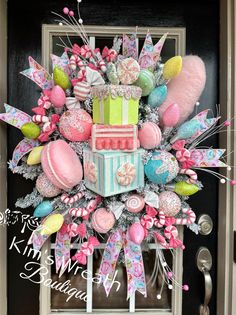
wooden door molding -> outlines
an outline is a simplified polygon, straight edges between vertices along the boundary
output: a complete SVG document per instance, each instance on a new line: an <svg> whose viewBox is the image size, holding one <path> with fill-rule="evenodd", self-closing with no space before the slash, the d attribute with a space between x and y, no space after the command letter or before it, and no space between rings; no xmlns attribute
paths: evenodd
<svg viewBox="0 0 236 315"><path fill-rule="evenodd" d="M217 315L234 315L236 311L235 301L236 297L236 265L233 261L233 231L236 230L236 215L233 210L236 209L236 188L229 185L221 185L219 193L219 215L218 238L218 269L217 308ZM235 32L236 18L236 0L220 0L220 9L220 97L221 113L224 119L235 117L236 111L236 76L235 72L236 60L236 36ZM236 122L234 118L231 128L227 129L227 132L220 134L220 147L225 148L232 153L227 156L227 165L236 165L236 152L234 152L236 145L236 139L234 130L236 129ZM234 168L230 175L236 179L236 171Z"/></svg>
<svg viewBox="0 0 236 315"><path fill-rule="evenodd" d="M0 110L2 113L2 101L6 101L7 93L7 0L0 0L0 70L0 94L1 106ZM0 225L0 295L1 315L7 315L7 277L6 279L7 271L7 244L6 227ZM6 158L7 160L6 143L7 139L6 134L6 127L2 122L0 125L0 211L4 212L7 207L7 182L6 184L7 173Z"/></svg>

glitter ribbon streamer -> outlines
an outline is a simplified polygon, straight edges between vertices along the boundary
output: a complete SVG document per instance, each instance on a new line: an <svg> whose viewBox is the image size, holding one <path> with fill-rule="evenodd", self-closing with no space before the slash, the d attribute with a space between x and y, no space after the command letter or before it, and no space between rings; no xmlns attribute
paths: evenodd
<svg viewBox="0 0 236 315"><path fill-rule="evenodd" d="M225 151L225 149L196 149L190 151L190 157L193 162L194 162L193 166L196 167L227 167L227 166L224 162L220 161L220 159L224 153Z"/></svg>
<svg viewBox="0 0 236 315"><path fill-rule="evenodd" d="M68 74L70 74L70 70L69 65L70 61L68 56L66 52L65 52L60 56L62 57L57 56L53 54L50 55L52 62L52 66L54 70L55 66L59 66L62 69Z"/></svg>
<svg viewBox="0 0 236 315"><path fill-rule="evenodd" d="M40 87L43 89L48 90L50 90L53 86L53 81L51 75L39 64L30 56L29 57L29 66L31 67L21 72L20 73L25 76L32 80L34 82Z"/></svg>
<svg viewBox="0 0 236 315"><path fill-rule="evenodd" d="M35 140L31 139L24 138L23 140L19 142L17 146L15 148L13 153L12 158L9 162L9 167L14 173L14 171L17 166L19 162L22 158L24 156L32 150L33 148L38 146L39 144L39 142Z"/></svg>
<svg viewBox="0 0 236 315"><path fill-rule="evenodd" d="M67 264L70 258L70 253L71 237L68 232L66 228L65 230L65 223L60 230L57 233L55 245L55 256L56 270L57 274L60 269L60 277L64 272L65 272Z"/></svg>
<svg viewBox="0 0 236 315"><path fill-rule="evenodd" d="M24 112L10 105L6 104L4 104L4 106L6 113L1 113L0 116L0 120L2 120L7 123L19 129L26 123L28 123L32 121L32 120L31 116L30 116Z"/></svg>
<svg viewBox="0 0 236 315"><path fill-rule="evenodd" d="M117 230L111 234L108 240L103 254L102 261L100 266L99 273L101 275L101 279L107 295L108 296L112 287L115 269L120 252L123 247L125 256L125 262L127 274L127 299L137 291L138 291L146 297L147 294L146 289L146 285L144 268L141 247L130 240L127 233L126 233L121 230Z"/></svg>
<svg viewBox="0 0 236 315"><path fill-rule="evenodd" d="M186 143L190 144L191 143L197 138L201 135L206 131L211 128L214 124L216 124L220 117L212 118L207 119L207 116L209 109L207 109L201 112L191 119L197 121L199 125L198 131L191 137L186 140Z"/></svg>

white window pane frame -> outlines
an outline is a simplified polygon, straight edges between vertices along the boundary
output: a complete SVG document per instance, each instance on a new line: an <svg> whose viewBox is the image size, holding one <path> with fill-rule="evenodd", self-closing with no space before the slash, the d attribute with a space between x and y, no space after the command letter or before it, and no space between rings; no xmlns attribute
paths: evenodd
<svg viewBox="0 0 236 315"><path fill-rule="evenodd" d="M88 300L86 304L86 309L82 310L51 309L51 290L43 285L40 285L40 315L53 315L57 314L70 315L78 315L87 313L98 314L104 314L106 313L115 315L138 312L139 315L153 314L155 312L156 315L182 315L182 291L181 287L182 283L183 258L183 254L182 250L178 249L174 258L173 259L173 270L176 276L176 280L180 284L180 288L175 286L172 291L172 300L171 311L163 309L144 309L140 310L135 308L135 295L132 296L129 301L129 310L100 310L93 309L92 292L92 283L91 279L87 278L87 292ZM185 55L186 47L186 32L185 28L149 27L139 27L137 34L137 47L140 38L144 39L148 29L154 38L161 37L164 33L168 32L168 39L175 39L175 55ZM69 27L49 24L43 24L42 29L42 65L47 69L49 69L50 64L50 54L52 53L53 37L56 36L76 36ZM95 49L96 43L96 38L103 37L112 37L115 35L121 35L125 33L130 34L135 30L135 27L85 26L86 32L89 37L91 47ZM41 261L43 266L47 254L56 246L48 241L43 247ZM93 256L89 256L88 259L87 269L91 272L93 272ZM183 239L183 228L179 227L180 238ZM157 245L155 244L149 244L150 249L155 249ZM106 244L101 244L98 248L104 248ZM46 277L51 278L51 270ZM79 248L76 243L72 248Z"/></svg>

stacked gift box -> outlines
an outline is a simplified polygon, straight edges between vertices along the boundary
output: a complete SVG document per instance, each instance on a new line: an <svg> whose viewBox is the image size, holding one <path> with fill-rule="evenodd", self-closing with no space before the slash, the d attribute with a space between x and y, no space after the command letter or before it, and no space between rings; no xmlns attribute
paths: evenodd
<svg viewBox="0 0 236 315"><path fill-rule="evenodd" d="M139 148L138 131L137 129L139 100L143 91L138 87L129 85L100 85L92 88L93 106L93 125L91 138L89 142L90 148L84 149L84 169L85 181L87 188L105 197L134 190L144 185L144 169L142 159L143 150Z"/></svg>

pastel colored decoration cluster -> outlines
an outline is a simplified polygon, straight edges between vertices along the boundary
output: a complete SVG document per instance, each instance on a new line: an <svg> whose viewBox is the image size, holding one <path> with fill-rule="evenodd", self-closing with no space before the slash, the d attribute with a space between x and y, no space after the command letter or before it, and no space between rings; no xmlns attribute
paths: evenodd
<svg viewBox="0 0 236 315"><path fill-rule="evenodd" d="M34 206L33 216L40 218L41 222L30 237L29 244L39 251L51 234L55 233L55 259L57 272L64 273L63 260L71 257L70 247L73 243L82 245L71 258L81 264L86 264L88 255L92 255L100 240L105 243L99 270L105 290L108 296L111 289L110 284L106 279L114 276L116 265L124 260L127 273L127 292L129 297L137 291L146 296L147 292L141 245L150 241L157 244L155 260L151 277L154 282L159 272L169 289L175 289L178 285L185 291L190 290L187 284L181 285L177 283L174 272L165 260L162 250L184 249L185 245L179 238L177 225L185 225L197 233L196 215L188 203L188 197L199 192L203 187L198 176L199 169L219 178L222 184L229 182L232 186L236 186L236 180L215 172L211 168L226 167L230 173L231 167L221 160L225 150L202 147L202 141L225 128L231 128L230 118L218 125L220 117L207 118L209 110L200 108L199 98L205 86L206 74L204 62L197 56L174 56L162 64L161 52L168 34L164 34L155 44L148 31L140 54L137 45L137 34L115 36L112 47L105 46L102 50L90 46L80 13L80 0L77 1L78 13L65 6L61 11L61 27L65 22L81 38L83 45L71 44L65 48L61 56L51 55L53 73L51 74L33 59L29 56L29 68L20 73L33 81L41 90L36 107L32 103L32 116L8 104L4 106L6 112L0 114L0 119L21 131L24 137L14 150L8 166L11 170L35 181L35 187L31 194L17 201L17 205L23 208ZM198 112L193 118L187 119L197 105ZM161 290L157 295L157 299L161 299Z"/></svg>

